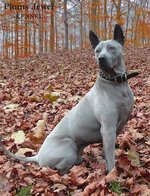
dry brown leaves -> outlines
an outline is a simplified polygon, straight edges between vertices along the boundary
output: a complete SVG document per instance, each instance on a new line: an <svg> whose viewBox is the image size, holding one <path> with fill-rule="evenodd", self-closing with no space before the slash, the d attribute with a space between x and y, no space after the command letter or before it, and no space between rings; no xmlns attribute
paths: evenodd
<svg viewBox="0 0 150 196"><path fill-rule="evenodd" d="M117 195L117 193L113 193L110 184L114 181L120 182L121 190L123 195L139 195L146 196L150 195L150 190L148 189L149 175L150 153L149 149L150 145L150 68L150 48L141 48L137 49L131 48L125 51L127 69L130 70L140 69L141 72L139 76L130 80L130 83L135 95L135 106L130 120L125 128L125 132L118 137L116 147L116 167L109 175L105 176L105 164L101 157L102 145L92 145L86 148L84 154L85 162L79 166L74 166L67 175L60 177L57 172L48 168L40 168L34 164L27 164L9 159L0 150L0 191L1 195L16 195L16 192L22 187L32 184L32 195L72 195L77 196L82 195L90 195L94 196L101 195ZM28 148L32 150L31 152L23 151L26 155L30 155L34 152L38 151L42 139L48 134L66 113L69 110L84 96L94 83L99 70L95 63L93 51L86 49L85 50L65 51L59 51L59 59L57 53L36 56L23 60L5 62L0 60L0 133L5 139L4 143L11 151L15 153L21 148ZM15 144L11 137L13 133L23 130L26 138L24 142ZM43 120L47 124L40 128L36 124L39 120ZM37 135L40 142L34 142ZM52 102L53 98L58 101Z"/></svg>

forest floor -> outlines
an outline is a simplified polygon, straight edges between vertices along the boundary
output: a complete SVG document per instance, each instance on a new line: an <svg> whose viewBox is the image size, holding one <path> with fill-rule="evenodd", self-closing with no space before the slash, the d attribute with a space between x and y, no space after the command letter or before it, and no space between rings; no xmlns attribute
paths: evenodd
<svg viewBox="0 0 150 196"><path fill-rule="evenodd" d="M117 138L116 147L116 167L109 175L105 176L105 163L102 158L102 144L97 144L91 145L86 148L83 154L85 162L78 166L74 166L69 173L61 177L56 172L48 168L41 168L35 164L20 162L9 158L0 150L0 190L1 196L18 195L41 195L45 196L58 195L88 196L121 195L147 196L150 195L150 190L148 186L150 173L150 143L150 48L131 48L125 49L125 56L126 66L129 72L138 69L141 73L136 77L129 80L134 93L135 104L130 121L126 125L122 134ZM26 59L15 61L11 60L7 61L0 60L0 133L3 137L3 143L10 152L23 154L30 156L37 153L46 135L49 134L56 125L62 118L88 91L92 87L99 72L98 67L95 62L93 50L89 49L84 50L64 51L60 51L56 53L34 56ZM46 128L43 124L46 123Z"/></svg>

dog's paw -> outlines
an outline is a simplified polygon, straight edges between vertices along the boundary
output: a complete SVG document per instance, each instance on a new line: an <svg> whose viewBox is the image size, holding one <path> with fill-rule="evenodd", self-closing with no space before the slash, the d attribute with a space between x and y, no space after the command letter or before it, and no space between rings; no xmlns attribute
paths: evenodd
<svg viewBox="0 0 150 196"><path fill-rule="evenodd" d="M68 174L69 170L67 169L60 169L59 171L58 169L58 173L60 176L64 176L62 175Z"/></svg>
<svg viewBox="0 0 150 196"><path fill-rule="evenodd" d="M110 183L117 180L118 178L118 172L116 168L115 167L109 172L108 173L105 178L106 182L109 183Z"/></svg>
<svg viewBox="0 0 150 196"><path fill-rule="evenodd" d="M84 158L80 156L79 156L76 161L75 164L75 165L79 165L84 162Z"/></svg>

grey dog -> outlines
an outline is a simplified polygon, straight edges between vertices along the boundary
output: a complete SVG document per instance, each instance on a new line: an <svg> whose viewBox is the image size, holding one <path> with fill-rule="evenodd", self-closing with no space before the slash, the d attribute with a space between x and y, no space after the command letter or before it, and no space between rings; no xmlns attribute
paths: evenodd
<svg viewBox="0 0 150 196"><path fill-rule="evenodd" d="M121 27L117 24L114 29L114 36L112 40L100 41L94 32L90 30L89 36L91 44L95 52L96 60L100 68L101 72L98 76L94 85L91 89L76 106L72 108L56 126L50 134L46 138L37 155L30 157L25 157L16 155L8 151L0 140L0 146L6 154L16 159L28 162L36 162L41 167L47 166L54 169L57 169L61 175L66 174L75 164L78 165L83 162L82 154L85 147L90 144L102 142L104 155L106 162L106 168L107 172L111 171L115 165L115 143L116 137L122 130L129 118L133 107L133 95L127 80L134 76L126 73L125 65L123 57L123 52L124 36Z"/></svg>

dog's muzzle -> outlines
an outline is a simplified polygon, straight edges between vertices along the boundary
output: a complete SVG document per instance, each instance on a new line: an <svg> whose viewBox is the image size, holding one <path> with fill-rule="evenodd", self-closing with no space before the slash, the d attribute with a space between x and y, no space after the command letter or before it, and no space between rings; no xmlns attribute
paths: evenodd
<svg viewBox="0 0 150 196"><path fill-rule="evenodd" d="M107 61L105 57L100 57L99 60L99 64L103 65L107 63Z"/></svg>
<svg viewBox="0 0 150 196"><path fill-rule="evenodd" d="M113 68L111 67L110 66L107 59L104 57L100 57L99 60L99 64L100 68L104 73L109 74L113 74L114 72Z"/></svg>
<svg viewBox="0 0 150 196"><path fill-rule="evenodd" d="M105 57L101 57L100 59L99 57L99 65L102 70L105 69L103 70L107 69L108 65L107 59Z"/></svg>

